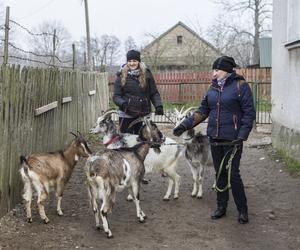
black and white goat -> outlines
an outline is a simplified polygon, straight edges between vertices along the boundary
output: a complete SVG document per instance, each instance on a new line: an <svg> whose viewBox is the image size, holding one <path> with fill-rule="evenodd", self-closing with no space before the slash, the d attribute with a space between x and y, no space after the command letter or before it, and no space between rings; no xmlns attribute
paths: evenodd
<svg viewBox="0 0 300 250"><path fill-rule="evenodd" d="M65 150L52 153L46 153L32 154L26 157L22 156L20 157L21 165L20 173L24 184L24 192L23 197L25 201L27 217L27 222L32 223L31 204L32 196L33 192L32 187L33 186L38 196L37 203L40 216L45 223L50 222L45 212L44 203L49 194L49 188L53 186L56 190L57 202L57 212L59 216L63 215L61 208L61 204L64 188L70 178L74 168L80 157L87 157L92 154L84 138L79 134L77 135L72 133L75 137L69 146Z"/></svg>
<svg viewBox="0 0 300 250"><path fill-rule="evenodd" d="M139 194L140 184L145 172L144 161L149 151L150 147L158 148L163 139L163 136L154 123L146 120L145 123L141 129L139 137L142 141L140 143L132 147L113 149L103 149L89 157L86 163L86 174L90 199L93 210L95 214L96 228L100 228L99 213L102 220L104 230L109 239L113 236L108 223L107 214L111 212L116 199L116 193L121 191L126 187L128 187L136 206L136 214L139 222L144 222L146 217L140 206ZM102 201L100 211L98 206L99 201Z"/></svg>
<svg viewBox="0 0 300 250"><path fill-rule="evenodd" d="M176 169L179 157L182 151L182 145L176 145L176 141L166 136L164 144L160 146L160 149L159 153L155 148L151 148L144 162L146 173L164 173L169 179L167 191L164 196L163 200L169 200L172 192L173 185L175 182L174 193L174 199L177 199L179 191L181 177L179 175L176 171ZM140 139L140 136L131 134L122 134L118 133L116 125L111 118L111 114L117 112L113 110L109 110L99 117L97 120L95 127L90 130L91 133L96 134L100 133L104 135L103 138L103 144L108 148L113 149L121 147L129 147L137 144ZM139 122L139 119L134 122ZM127 198L130 199L130 196Z"/></svg>
<svg viewBox="0 0 300 250"><path fill-rule="evenodd" d="M207 136L202 135L201 132L195 133L195 129L191 129L184 132L181 137L185 140L185 157L191 170L194 182L193 183L193 189L191 195L193 197L202 198L203 194L203 190L202 185L203 187L204 171L205 167L212 164L212 160L210 150L209 140ZM174 126L178 126L190 113L189 112L195 107L191 107L185 110L183 106L179 112L175 107L176 125Z"/></svg>

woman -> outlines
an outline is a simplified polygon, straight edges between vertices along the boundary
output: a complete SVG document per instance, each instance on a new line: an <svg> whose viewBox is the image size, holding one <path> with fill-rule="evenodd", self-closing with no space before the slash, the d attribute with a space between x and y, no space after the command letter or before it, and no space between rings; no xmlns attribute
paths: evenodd
<svg viewBox="0 0 300 250"><path fill-rule="evenodd" d="M151 102L155 108L155 115L164 115L163 107L160 95L158 91L151 71L146 67L144 63L141 63L140 52L133 50L127 51L127 62L117 74L117 77L114 86L113 102L120 108L119 116L120 132L137 134L143 123L138 123L128 129L129 124L138 117L142 117L151 113Z"/></svg>
<svg viewBox="0 0 300 250"><path fill-rule="evenodd" d="M239 214L238 219L238 223L245 224L249 222L247 201L239 169L243 146L243 141L247 140L255 118L255 112L251 90L245 79L234 71L236 64L232 57L222 56L213 63L213 79L211 85L203 99L200 106L197 111L187 118L173 130L174 135L179 136L186 130L190 129L206 119L208 117L208 121L207 134L210 139L214 167L216 172L217 183L217 208L211 216L214 220L219 219L226 215L226 210L229 197L229 184L231 185L233 197ZM231 170L231 175L228 180L228 174ZM225 168L229 162L229 169Z"/></svg>

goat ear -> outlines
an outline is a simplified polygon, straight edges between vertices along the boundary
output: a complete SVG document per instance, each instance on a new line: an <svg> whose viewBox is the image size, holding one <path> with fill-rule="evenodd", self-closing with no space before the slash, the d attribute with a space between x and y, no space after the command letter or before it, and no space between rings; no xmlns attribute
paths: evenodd
<svg viewBox="0 0 300 250"><path fill-rule="evenodd" d="M75 138L77 138L77 135L75 133L71 132L69 133L75 136Z"/></svg>

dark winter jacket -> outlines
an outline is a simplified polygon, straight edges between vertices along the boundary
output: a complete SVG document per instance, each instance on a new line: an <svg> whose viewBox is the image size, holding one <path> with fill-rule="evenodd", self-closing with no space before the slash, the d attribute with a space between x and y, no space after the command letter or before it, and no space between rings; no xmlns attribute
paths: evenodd
<svg viewBox="0 0 300 250"><path fill-rule="evenodd" d="M161 98L156 86L155 81L151 72L148 68L146 68L144 64L140 64L141 70L144 70L146 78L146 85L144 88L140 86L140 83L138 77L129 75L127 76L125 85L122 87L121 79L122 75L122 71L118 71L114 85L114 91L113 100L116 105L123 111L127 113L125 109L132 104L137 111L146 112L140 116L146 115L146 114L151 112L151 102L155 108L162 105ZM123 104L126 103L126 106Z"/></svg>
<svg viewBox="0 0 300 250"><path fill-rule="evenodd" d="M245 140L247 139L252 128L254 120L256 116L251 89L243 77L234 72L227 78L223 88L218 85L216 80L213 81L207 93L204 97L198 110L191 116L184 120L182 124L188 129L192 128L202 121L208 116L208 120L207 135L213 139L221 139L234 140L239 138Z"/></svg>

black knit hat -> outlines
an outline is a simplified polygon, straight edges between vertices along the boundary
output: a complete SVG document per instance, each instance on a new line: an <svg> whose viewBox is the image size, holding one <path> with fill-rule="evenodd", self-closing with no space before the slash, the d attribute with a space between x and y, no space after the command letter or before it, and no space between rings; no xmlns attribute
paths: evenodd
<svg viewBox="0 0 300 250"><path fill-rule="evenodd" d="M232 73L234 68L237 66L234 59L232 57L226 56L222 56L215 60L215 62L213 64L212 69L219 69L225 71L229 73Z"/></svg>
<svg viewBox="0 0 300 250"><path fill-rule="evenodd" d="M135 50L129 50L127 53L127 62L131 60L136 60L140 62L141 60L140 56L140 52Z"/></svg>

